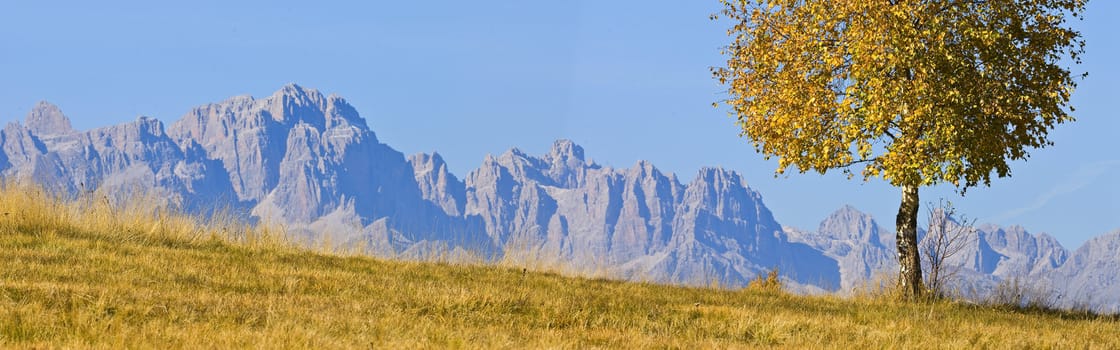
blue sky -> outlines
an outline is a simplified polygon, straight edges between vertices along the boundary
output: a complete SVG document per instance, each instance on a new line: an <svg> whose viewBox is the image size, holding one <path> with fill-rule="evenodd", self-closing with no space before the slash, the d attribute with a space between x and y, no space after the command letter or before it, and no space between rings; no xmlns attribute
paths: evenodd
<svg viewBox="0 0 1120 350"><path fill-rule="evenodd" d="M39 99L57 103L80 130L124 122L145 114L171 123L192 107L238 95L267 96L289 81L346 97L361 112L382 141L405 153L439 151L461 178L489 153L498 154L513 146L535 155L546 152L554 139L567 138L581 144L597 163L626 168L643 158L687 181L703 166L720 166L741 172L782 224L814 230L821 219L846 203L873 214L880 223L891 230L900 194L880 180L849 180L841 174L772 176L776 163L764 160L742 139L727 112L709 105L724 96L707 69L721 63L719 48L727 42L724 25L707 18L718 9L718 1L505 1L466 2L208 1L175 2L127 1L89 2L23 1L0 4L0 124L21 119ZM1051 134L1056 146L1033 152L1030 161L1014 163L1012 177L994 181L991 188L972 188L963 199L947 186L922 189L923 203L949 197L967 216L1002 225L1020 224L1032 232L1047 232L1072 249L1094 236L1120 229L1120 163L1116 143L1120 122L1112 112L1117 101L1120 2L1099 0L1089 2L1085 21L1075 23L1089 41L1085 63L1075 69L1091 73L1074 94L1077 122L1061 126Z"/></svg>

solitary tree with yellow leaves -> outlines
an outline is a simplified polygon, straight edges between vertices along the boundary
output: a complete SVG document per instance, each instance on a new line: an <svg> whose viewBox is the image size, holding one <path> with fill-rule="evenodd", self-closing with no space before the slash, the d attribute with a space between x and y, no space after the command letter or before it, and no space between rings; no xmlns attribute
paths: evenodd
<svg viewBox="0 0 1120 350"><path fill-rule="evenodd" d="M901 189L902 199L896 221L900 290L909 299L923 294L921 267L916 235L920 187L945 182L954 184L962 193L971 186L989 185L994 174L1001 178L1010 175L1008 162L1028 158L1028 150L1054 144L1046 136L1056 125L1073 120L1069 98L1076 84L1066 64L1079 64L1085 45L1079 32L1067 26L1067 18L1080 18L1087 0L721 0L724 10L712 17L728 19L733 25L727 33L734 40L724 49L728 65L712 69L715 77L729 88L726 103L733 111L742 132L766 158L777 157L779 174L794 166L800 172L838 169L852 177L858 172L865 181L879 176Z"/></svg>

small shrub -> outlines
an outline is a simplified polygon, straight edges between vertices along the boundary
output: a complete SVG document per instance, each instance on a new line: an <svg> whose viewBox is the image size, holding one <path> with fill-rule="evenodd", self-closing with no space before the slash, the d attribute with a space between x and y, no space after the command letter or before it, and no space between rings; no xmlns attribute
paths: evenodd
<svg viewBox="0 0 1120 350"><path fill-rule="evenodd" d="M951 299L960 296L952 288L959 281L957 275L961 270L963 263L957 256L976 243L978 236L975 227L976 219L967 217L959 213L951 201L943 199L936 203L929 203L928 216L929 224L926 235L919 244L920 253L927 291L926 297L932 299Z"/></svg>
<svg viewBox="0 0 1120 350"><path fill-rule="evenodd" d="M769 291L778 292L783 290L783 286L779 276L779 268L774 268L766 273L757 275L755 279L751 280L748 284L747 289L758 291Z"/></svg>

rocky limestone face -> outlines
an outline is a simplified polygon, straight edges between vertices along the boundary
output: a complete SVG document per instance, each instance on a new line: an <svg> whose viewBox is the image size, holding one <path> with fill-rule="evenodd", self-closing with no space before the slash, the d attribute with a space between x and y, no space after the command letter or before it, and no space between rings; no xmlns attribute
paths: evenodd
<svg viewBox="0 0 1120 350"><path fill-rule="evenodd" d="M0 170L14 169L11 173L6 171L6 175L18 178L29 178L34 176L30 166L37 162L37 157L48 152L48 146L56 137L69 135L75 132L72 128L70 121L57 106L45 101L41 101L31 110L25 118L24 124L10 123L0 133L0 145L3 151L0 155Z"/></svg>
<svg viewBox="0 0 1120 350"><path fill-rule="evenodd" d="M781 243L780 228L767 211L763 212L757 202L757 194L747 188L738 174L715 168L700 169L694 180L686 186L676 213L670 245L676 248L662 267L675 278L714 279L727 283L736 282L743 283L755 275L778 264L776 245ZM784 268L789 273L794 273L788 268Z"/></svg>
<svg viewBox="0 0 1120 350"><path fill-rule="evenodd" d="M421 153L409 157L408 161L413 170L414 177L424 198L443 209L447 215L456 216L463 215L466 203L466 193L465 184L449 172L447 165L437 152L430 155Z"/></svg>
<svg viewBox="0 0 1120 350"><path fill-rule="evenodd" d="M851 206L844 206L833 213L821 222L816 232L808 232L787 228L792 241L803 243L821 251L827 256L837 261L840 276L839 291L843 293L859 292L862 288L867 287L877 279L897 273L897 261L895 255L895 247L883 245L879 236L880 228L875 220L869 215Z"/></svg>
<svg viewBox="0 0 1120 350"><path fill-rule="evenodd" d="M649 162L640 161L631 168L623 171L623 184L621 206L611 245L616 259L625 261L656 253L665 250L671 242L677 207L680 203L680 195L684 190L681 184L663 174Z"/></svg>
<svg viewBox="0 0 1120 350"><path fill-rule="evenodd" d="M52 127L46 130L44 125L70 125L61 114L51 117L45 111L29 115L28 122L38 124L36 128L24 127L18 124L10 124L2 134L5 155L16 160L13 167L4 172L6 177L31 178L46 188L69 194L99 191L118 201L132 200L139 196L154 196L165 199L167 204L199 212L212 211L217 199L231 207L237 207L237 201L231 201L229 184L220 180L225 174L221 168L202 159L190 159L177 144L165 135L163 124L156 119L141 117L133 122L80 132ZM39 110L58 110L41 103ZM41 139L35 129L50 133Z"/></svg>
<svg viewBox="0 0 1120 350"><path fill-rule="evenodd" d="M46 145L28 129L19 123L9 123L0 133L0 143L3 149L3 154L0 158L0 169L5 169L5 176L23 179L30 177L28 165L33 163L38 156L47 152Z"/></svg>
<svg viewBox="0 0 1120 350"><path fill-rule="evenodd" d="M236 97L221 103L197 107L171 126L168 131L169 135L181 144L192 142L198 144L210 158L221 161L230 174L230 181L239 200L250 201L259 201L276 185L279 175L279 163L284 157L288 128L274 120L266 102L258 102L250 97Z"/></svg>
<svg viewBox="0 0 1120 350"><path fill-rule="evenodd" d="M581 185L579 181L585 178L585 174L588 169L594 169L595 167L588 163L584 157L584 151L582 147L569 140L559 140L554 143L549 153L540 158L540 162L547 164L547 171L543 174L551 179L556 187L567 188L577 187Z"/></svg>
<svg viewBox="0 0 1120 350"><path fill-rule="evenodd" d="M761 196L749 189L738 174L721 169L703 169L687 187L677 181L675 176L663 174L648 162L640 162L630 169L605 168L587 161L582 148L568 140L559 140L546 155L535 157L513 149L497 157L488 157L480 168L466 177L467 215L481 217L495 243L504 247L508 258L527 263L557 263L576 271L614 271L610 275L654 281L707 285L715 281L727 286L743 285L759 273L778 266L801 283L810 279L835 281L819 270L835 269L835 262L803 245L789 250L782 230L761 202ZM799 262L823 263L824 268L810 267Z"/></svg>
<svg viewBox="0 0 1120 350"><path fill-rule="evenodd" d="M1051 285L1057 288L1059 306L1068 307L1087 308L1098 312L1113 313L1120 313L1120 277L1116 274L1120 269L1120 230L1088 240L1070 255L1068 261L1046 276Z"/></svg>
<svg viewBox="0 0 1120 350"><path fill-rule="evenodd" d="M290 140L288 136L300 136L291 132L299 125L310 127L317 133L329 133L321 146L330 147L328 157L338 157L343 153L337 149L359 140L376 143L376 138L356 111L338 96L323 97L318 91L289 84L269 97L258 100L248 96L240 96L218 103L195 108L169 127L168 134L181 144L196 143L213 159L220 160L230 174L230 180L239 199L245 201L260 201L279 183L281 162L288 158L289 143L302 140Z"/></svg>
<svg viewBox="0 0 1120 350"><path fill-rule="evenodd" d="M1004 228L992 225L978 225L973 234L968 236L964 248L954 256L947 260L948 264L979 277L991 276L994 280L1016 278L1033 278L1049 273L1064 262L1069 253L1050 236L1031 234L1021 227L1015 226Z"/></svg>
<svg viewBox="0 0 1120 350"><path fill-rule="evenodd" d="M980 230L983 240L987 242L990 247L1000 253L1005 258L991 274L999 276L1030 276L1048 272L1060 265L1068 254L1060 245L1054 246L1057 242L1052 240L1042 241L1039 237L1027 232L1022 226L1012 226L1006 229L987 226Z"/></svg>
<svg viewBox="0 0 1120 350"><path fill-rule="evenodd" d="M739 254L767 255L775 253L777 246L785 240L784 233L771 214L762 204L760 195L747 187L743 179L737 173L717 168L706 168L700 170L692 182L687 185L678 212L678 225L674 228L680 232L673 238L679 240L699 240ZM734 232L734 241L728 239L729 232Z"/></svg>
<svg viewBox="0 0 1120 350"><path fill-rule="evenodd" d="M1029 267L1031 274L1038 275L1043 275L1048 274L1065 264L1068 260L1071 253L1064 247L1053 237L1045 233L1041 233L1035 236L1035 240L1037 243L1037 249L1033 255L1035 257L1033 265Z"/></svg>

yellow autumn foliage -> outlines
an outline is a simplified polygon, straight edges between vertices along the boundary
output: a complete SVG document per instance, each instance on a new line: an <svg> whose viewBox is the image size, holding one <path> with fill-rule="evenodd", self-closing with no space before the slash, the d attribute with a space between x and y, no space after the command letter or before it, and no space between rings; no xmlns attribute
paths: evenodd
<svg viewBox="0 0 1120 350"><path fill-rule="evenodd" d="M1084 46L1080 33L1068 26L1067 20L1081 16L1086 0L995 0L991 1L907 0L876 1L720 0L725 7L718 17L732 21L728 34L734 39L726 49L727 66L713 69L714 76L730 88L725 104L731 107L744 136L750 139L758 151L779 161L779 174L792 167L801 172L840 169L852 176L858 171L865 179L881 177L896 186L919 186L948 182L964 189L1010 175L1009 161L1027 158L1029 149L1052 145L1046 134L1058 124L1073 121L1069 100L1076 83L1066 64L1079 62Z"/></svg>

